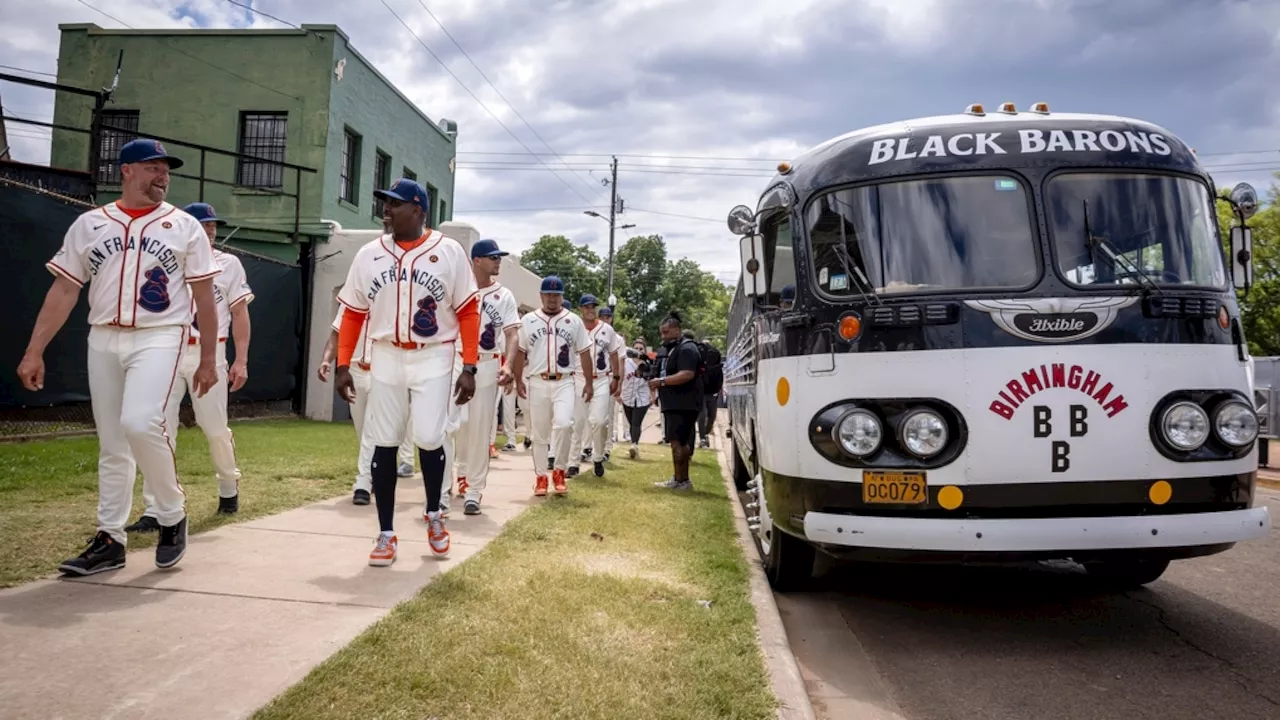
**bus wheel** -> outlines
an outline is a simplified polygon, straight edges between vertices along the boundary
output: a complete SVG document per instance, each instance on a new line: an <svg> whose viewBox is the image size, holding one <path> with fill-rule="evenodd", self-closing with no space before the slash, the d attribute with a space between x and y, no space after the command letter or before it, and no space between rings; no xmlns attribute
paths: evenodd
<svg viewBox="0 0 1280 720"><path fill-rule="evenodd" d="M731 465L732 475L735 487L740 492L747 490L747 485L750 479L749 471L746 464L743 460L740 452L735 443L731 443L729 449L731 453Z"/></svg>
<svg viewBox="0 0 1280 720"><path fill-rule="evenodd" d="M771 528L768 550L763 563L765 573L773 589L780 592L788 592L806 589L812 578L815 556L815 549L805 541L781 530L775 526Z"/></svg>
<svg viewBox="0 0 1280 720"><path fill-rule="evenodd" d="M1143 560L1116 560L1085 563L1084 567L1090 576L1097 579L1107 585L1122 590L1142 587L1160 578L1170 564L1170 560L1141 559Z"/></svg>

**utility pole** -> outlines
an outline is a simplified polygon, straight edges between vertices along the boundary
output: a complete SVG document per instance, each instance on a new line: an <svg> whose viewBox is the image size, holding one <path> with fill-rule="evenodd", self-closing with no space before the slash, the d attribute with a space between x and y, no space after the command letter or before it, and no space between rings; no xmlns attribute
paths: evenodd
<svg viewBox="0 0 1280 720"><path fill-rule="evenodd" d="M618 201L617 192L617 173L618 161L616 156L612 156L611 175L611 202L609 222L610 227L608 265L608 295L613 298L615 238L615 226Z"/></svg>

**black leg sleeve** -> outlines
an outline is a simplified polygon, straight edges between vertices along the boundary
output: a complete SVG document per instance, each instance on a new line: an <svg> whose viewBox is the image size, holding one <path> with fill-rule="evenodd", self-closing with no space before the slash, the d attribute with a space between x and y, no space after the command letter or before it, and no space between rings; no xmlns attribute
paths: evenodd
<svg viewBox="0 0 1280 720"><path fill-rule="evenodd" d="M376 506L382 532L392 532L394 528L394 519L397 478L397 447L375 447L371 464L371 477Z"/></svg>
<svg viewBox="0 0 1280 720"><path fill-rule="evenodd" d="M427 512L434 512L439 511L443 488L445 468L445 453L443 447L430 451L419 448L420 462L422 469L427 500Z"/></svg>

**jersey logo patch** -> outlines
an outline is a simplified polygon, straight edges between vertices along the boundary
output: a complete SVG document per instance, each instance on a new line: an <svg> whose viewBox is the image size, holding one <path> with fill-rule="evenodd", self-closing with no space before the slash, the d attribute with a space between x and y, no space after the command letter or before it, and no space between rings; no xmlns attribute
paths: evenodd
<svg viewBox="0 0 1280 720"><path fill-rule="evenodd" d="M569 367L570 363L569 350L569 346L566 344L561 346L560 351L557 357L557 364L561 367Z"/></svg>
<svg viewBox="0 0 1280 720"><path fill-rule="evenodd" d="M602 371L606 369L606 364L605 353L603 349L599 349L597 354L596 363L596 369Z"/></svg>
<svg viewBox="0 0 1280 720"><path fill-rule="evenodd" d="M165 229L172 229L172 223L168 221L164 221L161 226Z"/></svg>
<svg viewBox="0 0 1280 720"><path fill-rule="evenodd" d="M418 310L413 316L412 332L421 337L430 337L435 335L439 328L436 315L438 305L434 297L428 295L418 302Z"/></svg>
<svg viewBox="0 0 1280 720"><path fill-rule="evenodd" d="M432 263L436 263L439 259L437 255L431 255L428 260Z"/></svg>
<svg viewBox="0 0 1280 720"><path fill-rule="evenodd" d="M155 266L146 272L147 281L142 284L139 291L138 305L148 311L158 313L167 310L170 306L168 290L169 277L160 266Z"/></svg>
<svg viewBox="0 0 1280 720"><path fill-rule="evenodd" d="M490 321L485 326L479 340L480 347L485 350L494 350L496 347L496 328L494 323Z"/></svg>

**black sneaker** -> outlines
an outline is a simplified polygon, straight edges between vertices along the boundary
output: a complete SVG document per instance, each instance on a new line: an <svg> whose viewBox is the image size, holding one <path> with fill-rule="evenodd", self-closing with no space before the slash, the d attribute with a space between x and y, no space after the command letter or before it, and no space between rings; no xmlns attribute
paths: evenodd
<svg viewBox="0 0 1280 720"><path fill-rule="evenodd" d="M604 460L605 462L609 462L611 455L611 451L606 451L604 455Z"/></svg>
<svg viewBox="0 0 1280 720"><path fill-rule="evenodd" d="M547 470L554 470L555 457L550 457L547 461Z"/></svg>
<svg viewBox="0 0 1280 720"><path fill-rule="evenodd" d="M353 494L352 503L355 505L369 505L371 501L370 491L360 489L356 489Z"/></svg>
<svg viewBox="0 0 1280 720"><path fill-rule="evenodd" d="M592 448L588 448L590 447L584 449L581 455L581 460L589 460L592 454Z"/></svg>
<svg viewBox="0 0 1280 720"><path fill-rule="evenodd" d="M594 462L594 472L595 476L599 477L603 477L605 473L604 462L602 461Z"/></svg>
<svg viewBox="0 0 1280 720"><path fill-rule="evenodd" d="M571 465L566 472L566 477L572 478L579 474L579 468L575 465Z"/></svg>
<svg viewBox="0 0 1280 720"><path fill-rule="evenodd" d="M178 563L184 555L187 547L187 531L188 523L185 516L179 523L173 526L162 526L160 530L160 537L156 550L155 560L156 566L163 569L172 567Z"/></svg>
<svg viewBox="0 0 1280 720"><path fill-rule="evenodd" d="M220 497L219 500L218 514L236 514L238 511L238 495L227 498Z"/></svg>
<svg viewBox="0 0 1280 720"><path fill-rule="evenodd" d="M151 516L143 515L139 520L125 528L125 532L130 533L146 533L157 532L161 529L157 519Z"/></svg>
<svg viewBox="0 0 1280 720"><path fill-rule="evenodd" d="M68 575L85 576L107 571L121 569L126 565L126 548L117 542L106 532L100 531L90 540L87 549L76 557L65 561L59 565L59 570Z"/></svg>
<svg viewBox="0 0 1280 720"><path fill-rule="evenodd" d="M526 437L523 442L523 446L525 449L529 449L531 447L532 443L530 438Z"/></svg>
<svg viewBox="0 0 1280 720"><path fill-rule="evenodd" d="M464 504L464 515L477 515L481 514L480 503L475 500L466 500Z"/></svg>

